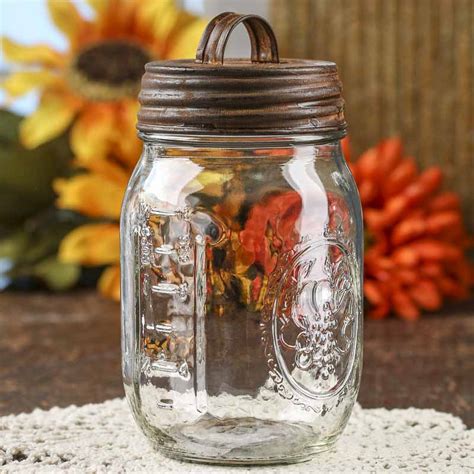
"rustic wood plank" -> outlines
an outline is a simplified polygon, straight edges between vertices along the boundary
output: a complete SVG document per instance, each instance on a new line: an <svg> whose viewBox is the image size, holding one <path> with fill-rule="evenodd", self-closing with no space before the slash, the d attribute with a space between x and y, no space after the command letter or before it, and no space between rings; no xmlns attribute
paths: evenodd
<svg viewBox="0 0 474 474"><path fill-rule="evenodd" d="M373 116L378 118L378 120L371 120L364 123L364 141L368 143L373 143L381 136L380 123L381 108L380 105L380 95L381 83L379 73L379 57L380 43L379 36L380 28L378 28L379 17L379 8L380 4L379 0L369 0L362 3L362 15L366 22L363 28L363 42L364 82L367 93L364 95L366 107L370 108ZM364 83L360 89L364 91Z"/></svg>
<svg viewBox="0 0 474 474"><path fill-rule="evenodd" d="M281 57L287 57L289 49L291 46L292 42L290 39L290 31L291 23L287 21L284 16L279 14L273 16L272 22L272 26L276 32L278 30L278 39L279 53ZM286 0L272 0L272 10L275 12L279 12L285 10L285 6Z"/></svg>
<svg viewBox="0 0 474 474"><path fill-rule="evenodd" d="M380 117L381 133L391 136L398 135L400 132L398 125L399 121L399 107L397 107L397 69L396 65L397 49L398 45L396 39L397 17L398 2L394 1L382 2L381 23L385 25L381 30L381 53L385 59L384 61L377 57L381 69L379 79L382 85L382 91L380 99L381 103L381 113Z"/></svg>
<svg viewBox="0 0 474 474"><path fill-rule="evenodd" d="M453 128L454 132L453 149L451 159L454 163L454 180L457 174L457 169L462 168L467 177L459 182L459 190L462 195L472 195L472 189L474 182L474 168L473 163L474 151L474 72L474 0L459 0L454 11L454 39L453 43L454 55L454 87L457 92L454 104ZM474 215L474 204L465 202L466 215ZM464 106L465 101L473 106L469 108Z"/></svg>
<svg viewBox="0 0 474 474"><path fill-rule="evenodd" d="M434 126L434 113L432 105L436 99L435 88L435 76L436 72L432 57L435 53L434 44L436 32L434 28L434 7L432 0L421 0L415 3L418 10L417 47L418 59L416 63L416 74L419 79L418 86L425 92L419 95L419 119L420 123L419 132L419 136L415 153L419 158L419 162L425 167L431 164L434 151L433 144L434 135L432 127Z"/></svg>
<svg viewBox="0 0 474 474"><path fill-rule="evenodd" d="M415 77L414 70L417 59L415 40L415 2L408 2L399 0L399 15L397 25L397 38L396 40L399 45L397 59L399 102L400 112L400 120L398 124L401 134L406 144L407 151L411 154L415 151L418 132L418 124L416 118L416 110L415 105L417 90L415 86Z"/></svg>
<svg viewBox="0 0 474 474"><path fill-rule="evenodd" d="M311 20L309 27L308 25L309 30L313 36L313 45L303 57L310 57L323 60L328 60L327 49L326 23L320 20L327 18L327 0L323 0L319 2L312 1L309 6L309 17ZM295 24L295 34L298 34L298 26Z"/></svg>
<svg viewBox="0 0 474 474"><path fill-rule="evenodd" d="M454 123L454 105L456 93L454 79L454 57L456 53L454 47L454 5L453 0L439 0L439 32L437 50L438 59L437 64L437 72L436 76L438 80L436 94L439 107L436 114L436 118L435 127L438 132L436 135L436 147L439 163L442 165L448 180L452 180L455 172L453 159L454 151L454 131L452 127ZM443 133L444 130L449 133Z"/></svg>
<svg viewBox="0 0 474 474"><path fill-rule="evenodd" d="M346 52L345 54L346 62L342 64L338 64L343 82L344 91L343 91L345 97L349 87L360 88L363 80L360 70L363 55L361 46L362 30L360 27L360 22L362 13L361 11L360 0L345 1L345 7L347 10L347 15L349 26L348 40L345 46ZM354 94L350 103L346 102L346 114L349 125L349 131L351 138L354 153L358 153L358 145L357 134L361 133L362 123L356 113L362 105L364 100L363 96Z"/></svg>
<svg viewBox="0 0 474 474"><path fill-rule="evenodd" d="M310 0L300 0L293 3L292 16L293 16L292 29L292 37L294 48L294 56L298 58L303 58L306 56L312 40L312 32L309 26L309 6ZM305 35L298 35L298 28L302 28L309 33Z"/></svg>
<svg viewBox="0 0 474 474"><path fill-rule="evenodd" d="M123 395L120 366L120 333L119 306L115 303L105 300L90 290L54 296L46 293L0 293L0 411L0 415L30 411L37 407L45 408L99 402ZM410 323L396 319L381 321L367 321L365 325L364 369L359 400L364 407L384 406L388 408L416 406L450 412L460 416L470 426L474 426L472 381L474 374L474 304L465 303L441 314L426 316L417 323Z"/></svg>

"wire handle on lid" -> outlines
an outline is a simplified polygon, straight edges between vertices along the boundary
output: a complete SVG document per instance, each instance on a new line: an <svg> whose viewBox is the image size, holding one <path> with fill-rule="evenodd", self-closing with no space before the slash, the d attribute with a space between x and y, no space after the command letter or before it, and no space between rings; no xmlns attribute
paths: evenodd
<svg viewBox="0 0 474 474"><path fill-rule="evenodd" d="M251 61L255 63L279 63L278 47L275 35L271 27L265 19L256 15L243 15L231 12L225 12L212 19L207 26L202 36L196 52L196 60L202 63L219 64L224 64L224 55L227 42L234 28L242 22L245 26L249 36L251 45Z"/></svg>

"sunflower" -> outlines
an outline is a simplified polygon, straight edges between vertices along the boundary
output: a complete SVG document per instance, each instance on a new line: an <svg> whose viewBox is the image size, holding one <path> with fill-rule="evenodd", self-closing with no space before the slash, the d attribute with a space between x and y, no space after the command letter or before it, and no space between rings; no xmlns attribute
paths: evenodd
<svg viewBox="0 0 474 474"><path fill-rule="evenodd" d="M58 195L57 207L73 210L91 218L91 223L75 228L61 243L59 256L64 261L93 266L107 266L99 280L99 290L108 296L119 299L120 278L119 263L119 218L121 202L129 178L140 155L141 145L136 135L135 124L138 104L136 100L144 64L153 59L171 59L192 56L205 25L204 21L176 8L173 0L88 0L96 15L92 22L83 18L71 1L49 1L48 6L53 22L69 41L69 49L63 54L45 45L23 46L3 37L3 49L7 59L23 65L23 69L12 73L3 83L3 88L13 99L35 89L42 91L38 109L21 123L20 136L24 147L33 148L59 135L70 127L70 141L79 173L68 179L57 179L53 185Z"/></svg>
<svg viewBox="0 0 474 474"><path fill-rule="evenodd" d="M4 80L2 86L10 98L14 99L33 90L40 90L41 96L38 109L23 121L20 127L20 136L23 146L33 148L56 137L71 127L71 146L74 153L79 156L100 154L108 144L111 135L118 133L113 117L118 114L129 121L122 124L137 148L138 144L133 132L136 113L136 96L138 92L144 64L153 59L170 59L192 56L205 25L201 19L176 8L174 0L87 0L96 15L93 20L85 19L70 0L48 0L48 8L53 22L68 40L69 46L66 52L59 52L44 44L28 46L18 44L7 38L2 38L2 48L6 59L17 64L19 68Z"/></svg>
<svg viewBox="0 0 474 474"><path fill-rule="evenodd" d="M106 266L98 282L98 286L101 293L116 300L120 299L119 235L120 231L119 222L121 204L128 180L132 172L139 155L126 153L117 146L111 148L106 156L96 159L83 159L77 160L83 171L69 179L55 179L54 188L58 195L57 206L61 208L72 210L95 219L90 223L80 226L70 232L62 241L59 250L59 257L62 262L77 263L86 266Z"/></svg>

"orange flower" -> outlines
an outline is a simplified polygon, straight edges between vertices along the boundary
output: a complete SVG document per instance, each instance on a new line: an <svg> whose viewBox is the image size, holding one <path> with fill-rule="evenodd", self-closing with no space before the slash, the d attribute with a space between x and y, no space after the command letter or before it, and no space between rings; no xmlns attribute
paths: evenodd
<svg viewBox="0 0 474 474"><path fill-rule="evenodd" d="M370 305L369 316L376 318L384 318L392 311L404 319L417 319L423 310L432 311L440 308L445 298L459 298L467 296L471 278L471 268L465 254L468 241L461 215L459 197L454 193L440 191L443 176L439 167L432 167L420 173L413 158L404 156L401 139L391 138L364 152L356 162L349 164L358 186L363 207L366 238L364 294ZM344 141L343 147L347 159L349 155L348 142Z"/></svg>
<svg viewBox="0 0 474 474"><path fill-rule="evenodd" d="M266 275L272 272L276 264L277 256L277 250L290 250L298 240L299 236L295 224L300 214L302 205L300 195L294 191L290 191L281 194L270 196L264 203L255 205L251 210L244 228L240 234L240 240L244 249L252 255L253 261L262 267Z"/></svg>

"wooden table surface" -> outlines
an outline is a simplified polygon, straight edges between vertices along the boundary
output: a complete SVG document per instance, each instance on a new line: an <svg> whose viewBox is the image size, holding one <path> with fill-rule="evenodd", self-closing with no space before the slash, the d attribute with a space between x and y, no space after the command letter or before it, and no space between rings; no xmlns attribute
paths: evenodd
<svg viewBox="0 0 474 474"><path fill-rule="evenodd" d="M120 332L119 307L116 303L105 300L91 291L81 291L73 293L58 295L43 293L0 293L0 415L30 411L37 407L46 409L55 406L80 405L124 396L120 372ZM408 407L431 408L456 414L470 427L474 426L473 406L474 402L474 304L466 302L442 314L426 316L414 324L395 319L380 321L366 321L365 328L364 369L359 401L363 407L403 408Z"/></svg>

